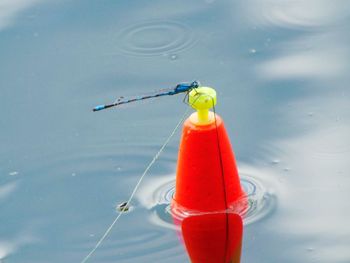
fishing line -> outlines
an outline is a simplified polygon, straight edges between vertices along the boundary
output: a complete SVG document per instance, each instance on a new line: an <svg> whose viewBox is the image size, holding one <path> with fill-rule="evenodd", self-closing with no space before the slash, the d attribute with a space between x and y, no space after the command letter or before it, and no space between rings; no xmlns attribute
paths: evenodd
<svg viewBox="0 0 350 263"><path fill-rule="evenodd" d="M143 179L163 151L164 149L175 134L178 129L183 121L185 120L187 115L190 108L187 108L180 120L167 138L166 140L145 169L138 181L131 194L127 202L126 201L126 206L128 206L133 198L139 187ZM96 244L95 246L87 255L81 262L81 263L85 263L94 253L99 247L111 231L123 213L122 211L121 213L119 213L100 239Z"/></svg>

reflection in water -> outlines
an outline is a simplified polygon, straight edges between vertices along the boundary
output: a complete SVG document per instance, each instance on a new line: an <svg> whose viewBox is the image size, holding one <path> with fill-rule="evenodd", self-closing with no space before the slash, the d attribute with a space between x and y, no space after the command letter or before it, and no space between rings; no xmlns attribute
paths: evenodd
<svg viewBox="0 0 350 263"><path fill-rule="evenodd" d="M7 242L1 242L0 240L0 262L2 262L2 260L12 253L17 249L15 245L15 244Z"/></svg>
<svg viewBox="0 0 350 263"><path fill-rule="evenodd" d="M340 126L327 129L320 129L309 134L302 135L294 139L276 142L275 148L283 148L283 159L289 160L289 165L294 168L285 179L285 183L294 191L286 191L279 197L284 204L280 209L282 214L273 231L273 235L286 235L294 238L293 244L299 243L290 250L288 256L293 257L302 249L308 252L304 262L312 262L317 258L317 262L348 262L350 255L349 250L344 249L349 242L350 231L349 224L349 213L350 209L349 194L350 179L348 175L350 168L349 162L350 142L349 138L350 126ZM332 122L323 123L323 127L331 126ZM323 104L331 109L328 101Z"/></svg>
<svg viewBox="0 0 350 263"><path fill-rule="evenodd" d="M179 231L192 262L226 262L224 261L215 261L215 259L227 257L233 260L230 262L239 262L243 229L243 225L249 225L262 220L266 217L273 214L277 205L277 199L271 188L277 191L276 184L268 181L269 175L261 172L252 167L246 166L241 174L241 185L247 195L248 201L248 208L246 205L246 200L239 201L232 206L229 213L222 212L206 213L195 211L190 211L177 205L171 205L175 191L174 175L159 177L148 178L137 194L138 200L141 204L152 212L149 219L155 224L167 228L173 228L177 231ZM227 242L224 240L226 231L229 233ZM273 173L269 171L270 175Z"/></svg>
<svg viewBox="0 0 350 263"><path fill-rule="evenodd" d="M0 31L11 25L13 23L14 19L20 12L29 7L40 1L41 0L2 0L0 3Z"/></svg>
<svg viewBox="0 0 350 263"><path fill-rule="evenodd" d="M301 54L293 55L275 59L266 63L262 65L261 74L267 77L274 77L281 78L311 76L311 77L318 76L327 76L331 74L335 74L340 72L338 71L343 69L335 57L331 56L323 55L317 56L317 53L313 54L307 53ZM329 64L323 63L328 60Z"/></svg>
<svg viewBox="0 0 350 263"><path fill-rule="evenodd" d="M337 77L344 73L347 63L346 59L349 55L348 48L343 39L343 31L339 32L335 25L345 23L349 13L349 5L344 1L312 0L308 1L296 0L298 1L290 0L285 1L273 0L262 1L256 0L250 0L251 4L247 4L247 17L251 18L250 23L257 27L266 26L288 29L308 33L299 35L292 39L291 36L275 43L271 51L276 53L274 56L270 57L264 62L257 64L258 74L264 78L272 79L291 78L318 78ZM331 31L328 30L332 27Z"/></svg>
<svg viewBox="0 0 350 263"><path fill-rule="evenodd" d="M264 78L273 79L306 77L311 78L322 78L337 77L342 74L343 74L346 67L346 59L348 51L339 40L339 36L336 34L318 34L305 37L304 39L298 39L287 43L283 43L283 49L278 50L279 47L276 47L278 52L281 53L277 57L270 59L257 66L258 74Z"/></svg>
<svg viewBox="0 0 350 263"><path fill-rule="evenodd" d="M258 26L267 25L291 28L300 28L317 27L322 26L342 20L347 15L349 10L346 4L346 0L331 1L325 0L310 0L306 1L300 0L288 0L284 1L276 0L268 0L264 1L256 0L248 0L245 6L247 7L247 13L251 13L248 17L253 18L254 23L258 25Z"/></svg>
<svg viewBox="0 0 350 263"><path fill-rule="evenodd" d="M32 235L27 233L28 232L23 232L19 234L14 238L4 240L0 239L0 262L7 262L6 258L13 254L22 247L26 245L31 244L37 241Z"/></svg>
<svg viewBox="0 0 350 263"><path fill-rule="evenodd" d="M215 214L211 214L192 216L185 218L181 223L182 236L188 253L192 263L219 263L217 262L226 263L240 263L243 229L242 219L240 215L232 213L217 213Z"/></svg>
<svg viewBox="0 0 350 263"><path fill-rule="evenodd" d="M175 189L175 182L173 176L160 177L149 179L147 183L141 188L138 194L139 202L153 212L151 215L150 220L157 225L169 228L175 228L179 233L189 255L191 262L205 263L228 262L236 263L240 262L242 244L243 226L243 220L247 225L255 222L272 213L276 205L276 201L273 195L267 192L263 186L257 180L250 176L244 175L241 179L241 185L248 197L239 200L230 206L229 211L217 212L207 212L191 211L182 207L173 201Z"/></svg>

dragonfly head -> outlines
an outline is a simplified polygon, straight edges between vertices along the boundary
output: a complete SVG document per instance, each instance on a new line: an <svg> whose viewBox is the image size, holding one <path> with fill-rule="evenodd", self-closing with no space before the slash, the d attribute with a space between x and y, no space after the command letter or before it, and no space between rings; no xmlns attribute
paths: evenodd
<svg viewBox="0 0 350 263"><path fill-rule="evenodd" d="M199 81L193 81L190 86L191 86L191 89L198 88L200 85Z"/></svg>

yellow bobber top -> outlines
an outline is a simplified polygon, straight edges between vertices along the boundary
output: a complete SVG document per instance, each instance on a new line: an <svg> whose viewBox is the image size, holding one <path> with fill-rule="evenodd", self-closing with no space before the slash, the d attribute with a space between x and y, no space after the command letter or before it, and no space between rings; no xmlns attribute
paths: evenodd
<svg viewBox="0 0 350 263"><path fill-rule="evenodd" d="M190 116L190 120L193 124L198 125L207 125L213 123L215 120L214 112L208 111L216 105L217 98L216 97L216 93L215 89L208 87L200 87L192 90L189 94L189 103L191 107L198 110Z"/></svg>

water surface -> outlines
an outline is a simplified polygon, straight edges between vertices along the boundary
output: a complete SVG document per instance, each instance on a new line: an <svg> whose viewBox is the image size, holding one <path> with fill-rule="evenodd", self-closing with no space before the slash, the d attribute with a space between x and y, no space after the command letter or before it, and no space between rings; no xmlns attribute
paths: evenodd
<svg viewBox="0 0 350 263"><path fill-rule="evenodd" d="M243 178L253 178L276 202L274 208L254 222L247 222L244 231L242 263L297 262L344 263L350 261L349 193L350 189L349 164L350 151L349 54L350 4L344 0L329 1L323 0L295 1L261 0L229 1L105 1L101 3L86 1L67 1L19 0L0 3L0 138L0 262L80 262L95 244L117 214L115 206L126 200L140 175L183 114L186 108L181 97L170 97L99 113L92 113L91 108L100 103L111 102L119 95L132 95L168 87L182 81L200 80L202 84L214 87L218 92L217 112L224 118ZM162 198L154 199L157 182L174 183L179 136L179 131L150 172L133 204L133 210L123 216L117 226L92 258L90 262L188 262L187 254L174 229L168 226Z"/></svg>

